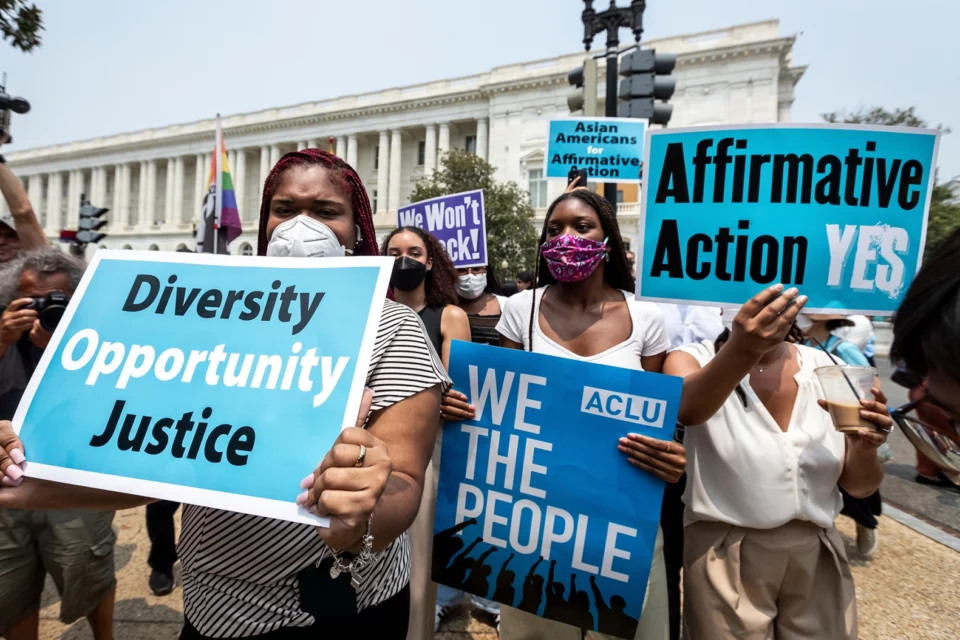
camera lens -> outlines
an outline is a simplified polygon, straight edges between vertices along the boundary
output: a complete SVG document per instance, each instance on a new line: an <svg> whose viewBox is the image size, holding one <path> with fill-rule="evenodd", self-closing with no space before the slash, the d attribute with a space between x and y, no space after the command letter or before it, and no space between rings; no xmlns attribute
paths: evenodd
<svg viewBox="0 0 960 640"><path fill-rule="evenodd" d="M52 333L58 325L67 307L59 305L52 305L43 309L38 315L38 317L41 327L47 331Z"/></svg>

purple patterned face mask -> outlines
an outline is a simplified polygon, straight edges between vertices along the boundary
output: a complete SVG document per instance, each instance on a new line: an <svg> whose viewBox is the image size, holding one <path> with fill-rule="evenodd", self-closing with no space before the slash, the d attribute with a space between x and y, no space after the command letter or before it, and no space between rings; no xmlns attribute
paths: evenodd
<svg viewBox="0 0 960 640"><path fill-rule="evenodd" d="M574 235L565 234L556 237L544 243L541 247L541 253L544 258L551 273L559 282L579 282L590 276L604 258L608 238L601 242Z"/></svg>

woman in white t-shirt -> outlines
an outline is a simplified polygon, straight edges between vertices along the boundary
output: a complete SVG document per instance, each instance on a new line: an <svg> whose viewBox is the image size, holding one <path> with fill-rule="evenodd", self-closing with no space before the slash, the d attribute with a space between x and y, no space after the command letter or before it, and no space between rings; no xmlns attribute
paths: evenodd
<svg viewBox="0 0 960 640"><path fill-rule="evenodd" d="M633 296L634 281L612 207L601 196L584 189L575 189L558 198L547 212L534 288L508 298L498 326L502 346L601 364L660 372L670 344L665 333L661 311L655 304L636 301ZM633 465L672 483L683 473L685 462L683 446L633 434L619 440L618 447ZM663 640L667 637L667 601L661 537L658 532L647 590L636 638ZM562 640L582 638L581 629L510 608L501 607L501 636L502 640L531 639ZM590 632L588 638L606 637Z"/></svg>
<svg viewBox="0 0 960 640"><path fill-rule="evenodd" d="M883 393L873 388L874 400L861 400L861 416L879 429L846 434L837 431L823 405L823 393L813 370L833 363L825 352L785 341L793 332L795 318L807 299L776 284L757 295L739 310L724 314L727 328L716 340L688 345L670 353L663 372L685 378L679 420L686 425L685 442L689 458L685 496L684 601L684 637L691 640L757 638L796 640L811 638L857 639L855 591L842 540L833 525L843 504L838 485L855 497L868 496L878 489L884 474L876 452L892 428Z"/></svg>

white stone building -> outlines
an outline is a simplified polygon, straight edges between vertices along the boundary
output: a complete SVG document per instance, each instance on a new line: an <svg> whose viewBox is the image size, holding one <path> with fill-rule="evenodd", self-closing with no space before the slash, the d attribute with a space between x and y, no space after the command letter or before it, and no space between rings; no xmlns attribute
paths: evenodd
<svg viewBox="0 0 960 640"><path fill-rule="evenodd" d="M468 149L488 159L497 169L499 179L514 181L529 189L533 204L541 217L548 203L562 191L563 183L542 180L548 119L569 116L567 73L582 64L582 53L499 67L481 74L223 117L222 123L245 233L229 247L232 253L254 252L261 191L266 173L283 153L308 146L331 147L361 174L373 203L378 233L384 234L395 225L397 207L406 204L415 182L435 168L439 154L449 149ZM51 238L57 238L61 229L77 229L81 193L88 195L93 204L110 208L103 247L166 250L195 246L193 236L212 151L215 122L211 119L9 153L9 166L24 182L32 202ZM794 35L782 36L776 20L645 42L644 46L678 54L672 126L789 121L795 86L806 68L792 65ZM636 242L637 189L623 184L619 213L625 239ZM601 95L605 84L601 63Z"/></svg>

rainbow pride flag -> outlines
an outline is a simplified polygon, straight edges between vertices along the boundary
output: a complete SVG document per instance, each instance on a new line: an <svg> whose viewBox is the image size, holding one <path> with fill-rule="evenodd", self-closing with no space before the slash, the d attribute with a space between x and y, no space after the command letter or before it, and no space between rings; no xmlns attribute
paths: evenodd
<svg viewBox="0 0 960 640"><path fill-rule="evenodd" d="M216 138L209 175L207 189L202 206L201 224L197 232L197 251L208 253L227 253L228 244L241 235L242 230L235 192L222 132L219 113L216 122Z"/></svg>

